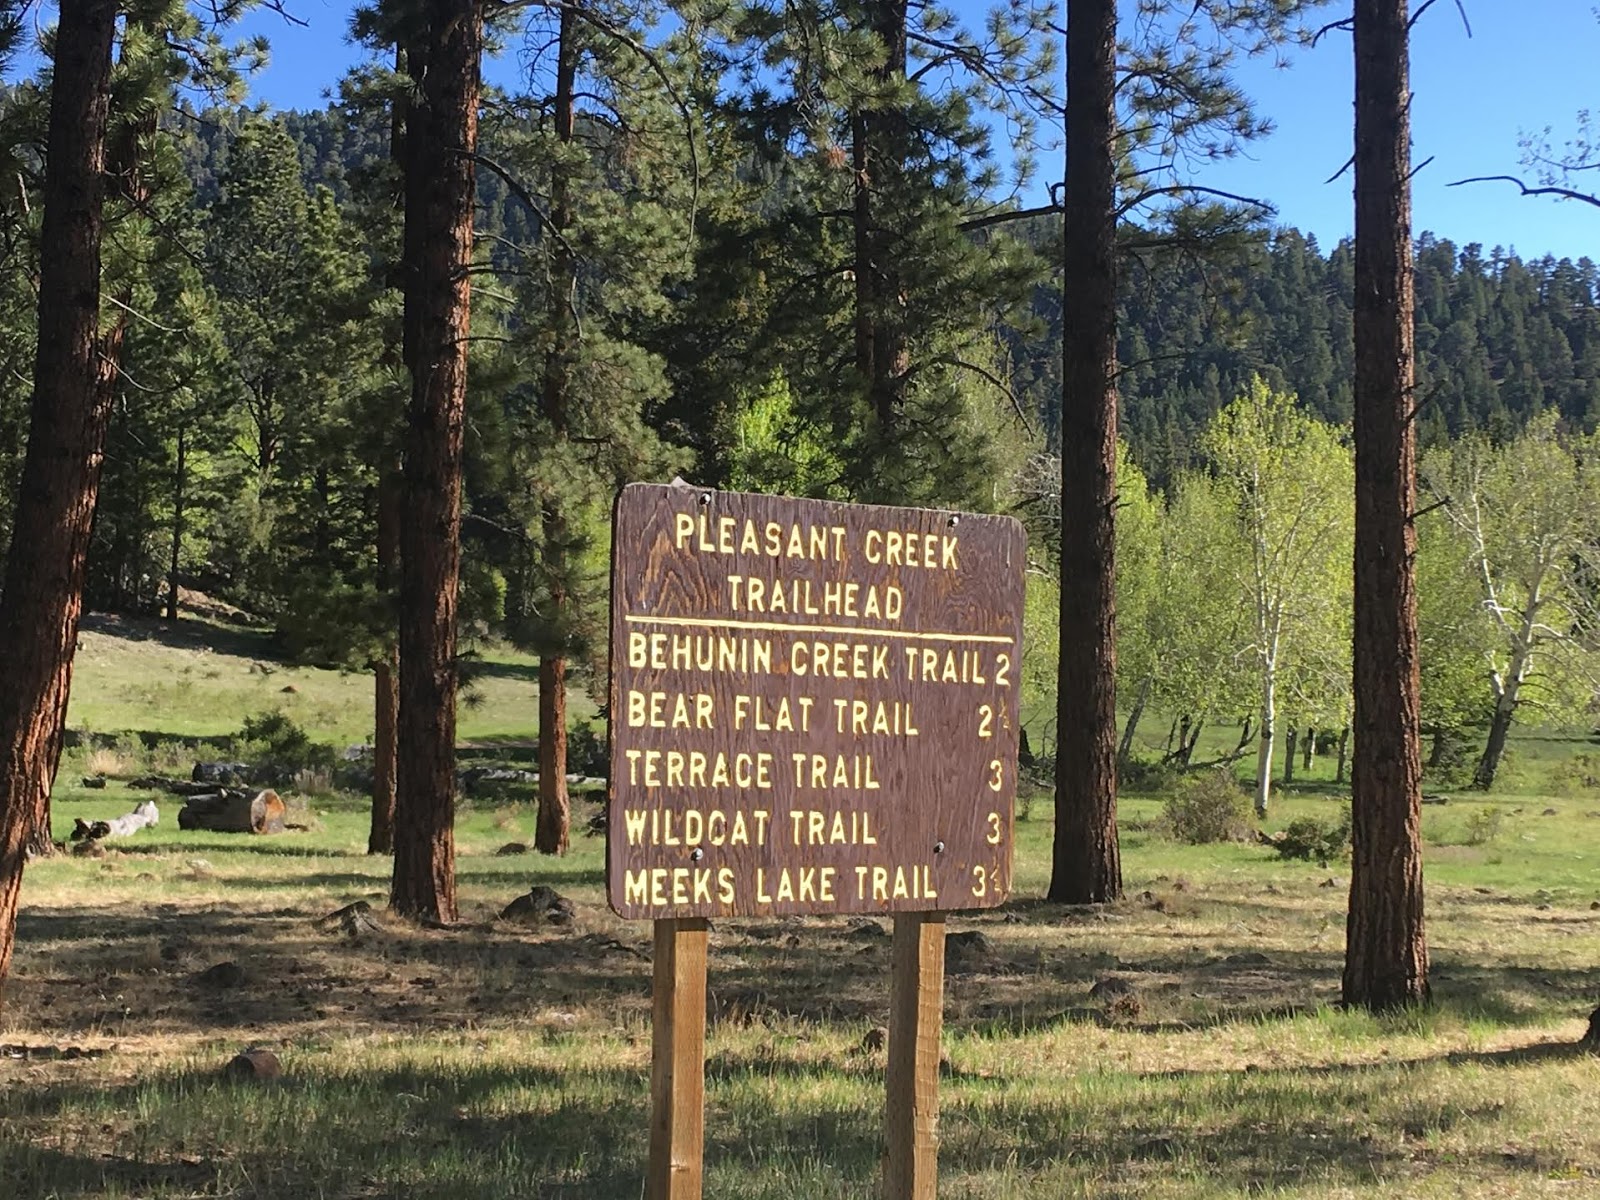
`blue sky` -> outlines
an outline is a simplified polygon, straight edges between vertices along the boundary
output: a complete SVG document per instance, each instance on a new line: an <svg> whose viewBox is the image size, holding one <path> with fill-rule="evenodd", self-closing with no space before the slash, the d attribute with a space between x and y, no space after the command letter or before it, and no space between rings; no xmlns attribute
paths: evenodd
<svg viewBox="0 0 1600 1200"><path fill-rule="evenodd" d="M1594 0L1463 0L1474 31L1469 39L1452 0L1441 0L1423 16L1413 35L1414 162L1435 156L1414 181L1415 227L1456 241L1514 248L1525 256L1600 257L1600 208L1519 196L1510 184L1479 184L1449 189L1448 182L1474 175L1520 173L1518 134L1553 126L1559 142L1572 129L1577 110L1600 105L1600 22L1593 10ZM1268 199L1277 205L1281 221L1315 234L1325 247L1352 230L1350 175L1325 183L1349 156L1351 140L1351 48L1348 34L1333 33L1311 51L1297 52L1286 70L1262 60L1244 64L1240 80L1277 129L1240 159L1210 168L1197 182ZM273 42L273 62L254 80L255 97L277 107L314 107L358 54L345 40L350 0L286 0L307 27L290 26L273 13L255 14L244 28L266 33ZM490 76L509 82L515 68L507 61L487 68ZM1060 171L1042 163L1041 179L1058 178ZM978 0L958 0L958 7L980 10ZM1327 13L1330 19L1349 9L1338 4Z"/></svg>

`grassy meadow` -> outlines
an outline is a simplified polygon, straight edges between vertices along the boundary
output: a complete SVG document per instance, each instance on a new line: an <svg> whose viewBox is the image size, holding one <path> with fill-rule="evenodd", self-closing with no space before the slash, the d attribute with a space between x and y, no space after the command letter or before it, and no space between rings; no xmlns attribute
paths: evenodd
<svg viewBox="0 0 1600 1200"><path fill-rule="evenodd" d="M28 867L16 965L0 1013L0 1197L272 1197L619 1200L640 1196L648 1117L650 926L620 922L604 907L602 839L581 833L600 796L576 802L574 853L560 861L500 849L532 840L533 815L525 788L463 803L457 828L463 924L447 931L410 928L383 916L389 862L366 857L363 800L327 792L294 801L305 830L265 839L176 831L176 804L162 799L162 823L90 858L59 856ZM948 1200L1199 1200L1214 1197L1600 1197L1600 1060L1574 1047L1600 990L1600 746L1576 734L1517 738L1502 789L1486 797L1449 789L1424 811L1435 1005L1384 1020L1337 1010L1347 865L1283 861L1257 843L1185 846L1161 834L1162 795L1134 792L1122 804L1125 902L1078 909L1043 903L1052 826L1047 794L1025 797L1018 820L1017 899L998 912L951 918L950 931L981 931L977 949L951 950L947 986L940 1195ZM843 918L716 923L712 935L705 1195L742 1200L843 1200L877 1195L884 1055L871 1031L886 1022L889 946L886 922ZM319 738L340 744L368 737L368 679L279 666L258 634L191 623L178 630L99 620L82 638L71 723L80 728L222 738L250 714L280 707ZM142 794L115 780L103 791L76 786L93 767L127 775L195 753L123 741L69 751L55 805L56 830L126 812ZM461 733L476 746L515 747L532 735L536 673L517 656L489 654ZM1277 803L1266 828L1336 815L1342 802L1326 758ZM527 927L497 920L499 909L534 883L550 884L578 905L573 928ZM224 1076L227 1059L251 1045L278 1053L284 1078L263 1084ZM359 898L372 902L378 929L353 937L320 918ZM1209 731L1196 758L1237 741L1237 728ZM223 961L240 967L222 986L201 975ZM1141 737L1158 746L1167 728L1153 719Z"/></svg>

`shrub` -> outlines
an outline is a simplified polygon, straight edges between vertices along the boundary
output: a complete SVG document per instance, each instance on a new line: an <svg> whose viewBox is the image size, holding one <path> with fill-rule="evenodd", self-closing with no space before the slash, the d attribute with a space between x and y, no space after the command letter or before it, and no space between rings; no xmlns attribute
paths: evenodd
<svg viewBox="0 0 1600 1200"><path fill-rule="evenodd" d="M1164 809L1163 822L1170 837L1189 844L1204 844L1243 840L1251 834L1249 801L1229 769L1218 769L1198 775L1187 776L1179 780Z"/></svg>
<svg viewBox="0 0 1600 1200"><path fill-rule="evenodd" d="M572 727L569 731L567 746L567 768L569 772L587 776L605 778L609 773L609 749L604 735L590 722Z"/></svg>
<svg viewBox="0 0 1600 1200"><path fill-rule="evenodd" d="M295 772L293 780L294 791L303 796L324 797L332 795L335 789L331 770L324 767L302 767Z"/></svg>
<svg viewBox="0 0 1600 1200"><path fill-rule="evenodd" d="M1132 755L1119 761L1117 767L1119 787L1132 791L1149 792L1165 792L1179 786L1183 778L1175 767L1161 760L1152 760Z"/></svg>
<svg viewBox="0 0 1600 1200"><path fill-rule="evenodd" d="M113 746L98 746L88 752L83 761L83 774L91 776L123 777L131 774L135 768L132 760L121 750Z"/></svg>
<svg viewBox="0 0 1600 1200"><path fill-rule="evenodd" d="M1562 792L1568 794L1584 790L1600 789L1600 754L1582 752L1575 755L1564 764L1555 781L1556 787Z"/></svg>
<svg viewBox="0 0 1600 1200"><path fill-rule="evenodd" d="M294 770L305 768L332 768L337 757L333 746L314 742L308 733L279 709L246 718L238 740L237 752L243 757L264 759L277 766Z"/></svg>
<svg viewBox="0 0 1600 1200"><path fill-rule="evenodd" d="M1494 841L1501 833L1503 821L1503 812L1494 806L1485 806L1469 815L1466 822L1465 843L1470 846L1482 846Z"/></svg>
<svg viewBox="0 0 1600 1200"><path fill-rule="evenodd" d="M1347 807L1336 821L1324 822L1312 817L1302 817L1290 822L1283 832L1271 840L1281 859L1315 861L1324 866L1334 859L1341 859L1349 853L1352 822L1350 811Z"/></svg>

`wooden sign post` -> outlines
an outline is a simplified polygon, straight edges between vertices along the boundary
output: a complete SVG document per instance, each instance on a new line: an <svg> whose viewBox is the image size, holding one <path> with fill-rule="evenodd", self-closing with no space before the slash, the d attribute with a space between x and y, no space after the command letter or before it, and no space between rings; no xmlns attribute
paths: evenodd
<svg viewBox="0 0 1600 1200"><path fill-rule="evenodd" d="M704 1054L708 923L703 917L655 921L652 1032L652 1110L647 1196L652 1200L698 1200L702 1193Z"/></svg>
<svg viewBox="0 0 1600 1200"><path fill-rule="evenodd" d="M898 914L894 919L887 1073L885 1192L886 1200L934 1200L937 1185L938 1089L941 1043L945 938L944 913Z"/></svg>
<svg viewBox="0 0 1600 1200"><path fill-rule="evenodd" d="M996 907L1010 892L1025 545L1021 526L1009 518L717 492L677 485L631 485L619 495L614 516L608 895L619 916L655 921L652 1117L647 1194L652 1200L698 1200L702 1193L703 1067L708 917L863 913L894 917L884 1191L890 1200L930 1200L935 1194L945 911Z"/></svg>

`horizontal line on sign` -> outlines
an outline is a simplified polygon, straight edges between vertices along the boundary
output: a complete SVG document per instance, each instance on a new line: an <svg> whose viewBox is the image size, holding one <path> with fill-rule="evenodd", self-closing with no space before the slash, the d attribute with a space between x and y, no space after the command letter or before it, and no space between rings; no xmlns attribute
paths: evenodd
<svg viewBox="0 0 1600 1200"><path fill-rule="evenodd" d="M874 629L861 627L766 622L732 619L706 619L627 615L623 618L627 623L683 627L747 629L751 630L802 633L855 634L913 640L986 643L1010 645L1017 639L1006 635L987 635L952 632Z"/></svg>

